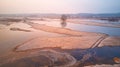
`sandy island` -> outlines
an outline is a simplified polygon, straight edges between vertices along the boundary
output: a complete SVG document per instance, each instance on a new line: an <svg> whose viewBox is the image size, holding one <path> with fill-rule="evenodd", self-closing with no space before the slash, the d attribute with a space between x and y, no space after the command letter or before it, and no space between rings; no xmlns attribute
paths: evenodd
<svg viewBox="0 0 120 67"><path fill-rule="evenodd" d="M33 27L32 28L45 31L55 33L70 35L71 36L61 37L56 37L52 38L46 37L41 38L41 36L39 39L39 37L24 43L23 44L16 47L17 51L21 50L25 50L38 48L51 47L60 47L64 49L78 49L78 48L82 49L93 48L99 45L97 44L100 43L104 38L108 36L109 35L99 33L83 32L81 32L69 29L64 28L60 28L48 26L37 24L33 23L35 24L29 24Z"/></svg>

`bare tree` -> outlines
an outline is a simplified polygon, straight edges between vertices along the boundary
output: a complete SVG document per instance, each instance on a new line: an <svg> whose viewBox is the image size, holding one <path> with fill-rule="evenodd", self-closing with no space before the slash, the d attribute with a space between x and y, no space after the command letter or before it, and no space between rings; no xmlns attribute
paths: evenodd
<svg viewBox="0 0 120 67"><path fill-rule="evenodd" d="M67 25L66 20L67 20L67 16L66 15L62 15L61 18L61 25L63 28Z"/></svg>

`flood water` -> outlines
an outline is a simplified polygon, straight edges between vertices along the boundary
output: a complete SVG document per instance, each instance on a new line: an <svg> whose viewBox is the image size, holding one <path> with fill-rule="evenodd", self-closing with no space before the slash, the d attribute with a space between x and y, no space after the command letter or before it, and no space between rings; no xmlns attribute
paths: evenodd
<svg viewBox="0 0 120 67"><path fill-rule="evenodd" d="M1 48L0 53L0 54L3 53L5 52L3 51L8 51L12 48L14 48L14 46L18 45L29 39L34 38L39 36L42 37L52 37L65 36L63 35L52 33L42 31L33 29L34 28L29 28L32 27L27 24L23 23L14 23L8 26L1 24L0 25L0 47L1 45L0 50ZM120 36L120 28L105 27L97 26L83 25L81 24L67 23L67 26L64 28L67 28L79 31L95 32L104 33L108 34L112 36ZM30 21L32 22L40 24L44 24L50 26L57 27L61 27L60 21L56 20L51 20L47 21L48 20L44 21ZM30 30L32 32L18 31L13 31L9 29L11 28L15 28L13 27L24 29ZM8 45L10 46L5 46Z"/></svg>
<svg viewBox="0 0 120 67"><path fill-rule="evenodd" d="M111 36L120 36L120 31L119 33L120 29L120 28L107 27L97 26L86 25L80 24L76 24L67 22L67 26L64 28L67 28L79 31L93 32L103 33L108 34ZM44 24L50 26L57 27L61 27L60 22L61 21L32 21L32 22L40 24Z"/></svg>
<svg viewBox="0 0 120 67"><path fill-rule="evenodd" d="M84 50L79 49L69 50L65 50L68 52L78 60L78 61L82 59L84 57L82 56L87 56L87 54L88 54L92 55L90 56L89 57L85 62L84 60L83 65L86 65L87 63L96 64L115 64L114 58L116 58L114 57L120 58L120 52L119 54L120 48L120 47L111 47L105 46L103 47L98 47L90 49Z"/></svg>
<svg viewBox="0 0 120 67"><path fill-rule="evenodd" d="M38 37L54 37L65 36L65 35L54 33L45 32L45 31L36 30L32 28L30 28L31 26L27 24L23 23L19 22L21 23L14 23L8 26L1 24L0 25L0 54L4 54L6 52L11 51L11 49L12 49L16 46L22 44L24 42L29 40L30 39ZM19 31L14 31L9 29L11 28L18 28L28 30L32 31L31 32L21 31L17 30Z"/></svg>
<svg viewBox="0 0 120 67"><path fill-rule="evenodd" d="M85 20L83 21L91 22L102 23L106 23L111 24L120 25L120 21L112 21L102 20L98 20L92 19L94 20L90 19Z"/></svg>
<svg viewBox="0 0 120 67"><path fill-rule="evenodd" d="M107 34L111 36L120 36L120 31L119 33L120 29L120 28L107 27L95 26L86 25L78 24L68 23L68 26L65 28L69 28L74 30L83 31L92 32L103 33Z"/></svg>
<svg viewBox="0 0 120 67"><path fill-rule="evenodd" d="M104 46L106 47L101 47L100 49L100 47L89 49L81 50L83 49L69 49L53 48L48 48L51 49L53 52L45 51L47 52L43 51L45 52L40 52L43 50L35 50L33 53L31 50L31 53L24 57L19 59L14 60L13 62L9 62L2 65L0 66L3 67L22 67L20 66L25 67L44 67L44 65L49 65L49 67L53 67L54 66L57 67L59 67L61 64L61 67L65 67L67 66L62 66L64 62L74 61L75 60L67 60L70 59L72 57L74 57L76 62L77 60L78 62L76 63L79 63L79 66L76 66L78 67L82 67L91 65L95 65L100 64L98 65L107 64L111 65L118 64L116 63L114 58L120 58L120 52L119 54L120 48L120 47L110 47ZM66 55L64 55L64 53L68 53L66 54L71 56L69 57L67 56L67 59L62 59L62 57L66 57ZM54 63L53 62L53 66L52 66L50 66L51 62L50 63L51 59L51 57ZM55 59L55 61L53 60L56 56L57 58L59 55L60 57L59 59ZM55 54L54 56L54 52L60 53L58 55L58 56ZM47 53L48 56L46 58L46 54L40 55L43 53ZM70 67L76 67L75 65ZM5 60L7 60L6 58ZM118 65L117 67L119 67Z"/></svg>
<svg viewBox="0 0 120 67"><path fill-rule="evenodd" d="M10 51L15 47L21 44L30 39L38 37L52 37L67 36L65 35L64 35L52 33L42 31L33 29L34 28L29 28L32 27L27 24L23 23L14 23L8 26L0 24L0 53L1 55ZM95 64L115 64L115 62L113 60L114 57L120 58L120 52L119 54L120 48L120 47L103 47L99 48L95 48L83 50L79 49L75 49L67 50L68 49L62 50L68 53L73 56L73 57L79 61L84 57L82 56L86 56L89 53L91 55L84 63L83 61L83 65L86 65L86 63ZM96 32L104 33L108 34L112 36L120 36L120 28L107 27L95 26L86 25L70 23L67 23L67 26L64 28L67 28L79 31ZM44 24L50 26L57 27L61 27L61 26L59 21L30 21L32 22L40 24ZM18 31L13 31L9 29L11 28L15 28L13 27L20 28L29 30L32 32ZM22 63L24 61L23 59Z"/></svg>

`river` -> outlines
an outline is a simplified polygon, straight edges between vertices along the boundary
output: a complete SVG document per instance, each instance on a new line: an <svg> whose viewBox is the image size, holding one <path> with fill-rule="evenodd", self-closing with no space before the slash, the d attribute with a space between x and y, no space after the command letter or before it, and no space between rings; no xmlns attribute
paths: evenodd
<svg viewBox="0 0 120 67"><path fill-rule="evenodd" d="M111 36L120 36L120 31L119 33L120 29L120 28L108 27L99 26L95 26L80 24L76 24L67 22L67 26L64 28L67 28L79 31L92 32L103 33L107 34ZM50 26L57 27L61 27L60 21L32 21L32 22L40 24L44 24Z"/></svg>

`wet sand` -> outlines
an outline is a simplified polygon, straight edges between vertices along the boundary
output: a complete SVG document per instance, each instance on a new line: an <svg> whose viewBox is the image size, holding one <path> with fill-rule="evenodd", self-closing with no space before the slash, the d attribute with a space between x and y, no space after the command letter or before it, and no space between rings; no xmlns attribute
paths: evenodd
<svg viewBox="0 0 120 67"><path fill-rule="evenodd" d="M101 48L95 48L87 50L77 49L69 49L53 48L47 48L35 49L23 51L17 51L15 50L3 57L0 57L0 60L3 60L1 61L0 62L0 66L3 67L22 67L20 66L25 67L35 67L36 65L40 67L86 67L84 66L89 67L95 67L95 66L99 67L103 66L108 67L114 66L115 67L119 67L119 63L118 65L114 60L113 61L114 57L120 56L119 52L117 50L119 49L120 51L120 47L103 47ZM112 52L109 52L110 51ZM103 54L104 53L106 54ZM106 59L107 58L109 59ZM90 60L91 59L93 60Z"/></svg>
<svg viewBox="0 0 120 67"><path fill-rule="evenodd" d="M57 27L47 26L43 24L31 23L28 24L32 26L32 28L39 30L42 30L48 32L56 33L69 35L76 36L101 36L103 34L99 33L87 32L73 30L72 29L64 28Z"/></svg>
<svg viewBox="0 0 120 67"><path fill-rule="evenodd" d="M76 63L76 59L70 55L66 53L62 52L58 52L50 49L36 49L38 50L33 50L25 52L12 52L5 56L1 58L0 57L0 61L1 59L0 64L1 62L0 66L5 67L35 67L37 65L40 67L46 67L50 66L50 67L54 66L59 67L68 67Z"/></svg>
<svg viewBox="0 0 120 67"><path fill-rule="evenodd" d="M1 56L6 53L12 50L13 48L22 43L29 40L30 39L38 37L56 37L57 36L58 37L63 36L67 36L65 35L55 33L51 33L39 30L36 30L32 28L29 27L32 27L27 24L20 22L22 23L14 23L8 26L5 26L0 24L1 29L0 32L0 47L1 45L0 50L0 56ZM15 31L9 30L12 28L17 28L17 30ZM18 28L21 29L19 32ZM30 31L32 32L27 32Z"/></svg>
<svg viewBox="0 0 120 67"><path fill-rule="evenodd" d="M97 46L98 46L99 43L107 36L109 35L99 33L83 32L73 30L64 28L60 28L48 26L38 24L34 23L29 25L33 26L31 27L38 30L41 30L49 32L63 34L69 35L71 36L61 37L53 37L55 38L45 37L41 38L41 36L39 39L39 37L24 43L16 47L16 49L20 50L33 49L37 48L52 47L60 47L64 49L75 49L80 48L82 49L93 48Z"/></svg>
<svg viewBox="0 0 120 67"><path fill-rule="evenodd" d="M101 36L96 37L92 37L88 36L90 37L56 37L52 38L46 37L41 38L40 36L40 38L36 38L27 42L20 45L16 47L17 51L27 50L32 49L40 48L49 47L61 47L63 49L74 49L78 48L85 49L90 48L100 37Z"/></svg>
<svg viewBox="0 0 120 67"><path fill-rule="evenodd" d="M0 57L0 66L5 67L11 66L12 67L17 66L17 67L22 65L22 67L34 67L36 65L43 67L75 67L79 67L79 65L77 66L76 62L80 64L74 57L70 54L66 52L58 51L51 49L52 48L56 48L60 47L62 50L65 49L71 49L69 50L76 49L84 49L100 47L105 46L109 46L111 45L107 45L112 42L112 45L116 44L120 44L120 40L119 38L117 39L113 37L109 37L107 34L95 33L87 32L77 31L69 29L64 28L60 28L48 26L33 23L29 23L32 27L33 28L35 29L44 31L54 33L65 34L70 36L58 37L38 37L34 39L29 40L15 47L10 53L3 57ZM88 53L82 56L84 57L80 60L83 62L90 58L93 55ZM40 61L42 60L47 60L45 61ZM115 66L119 66L119 63L118 65ZM105 43L106 45L103 44ZM109 67L109 65L107 66Z"/></svg>

